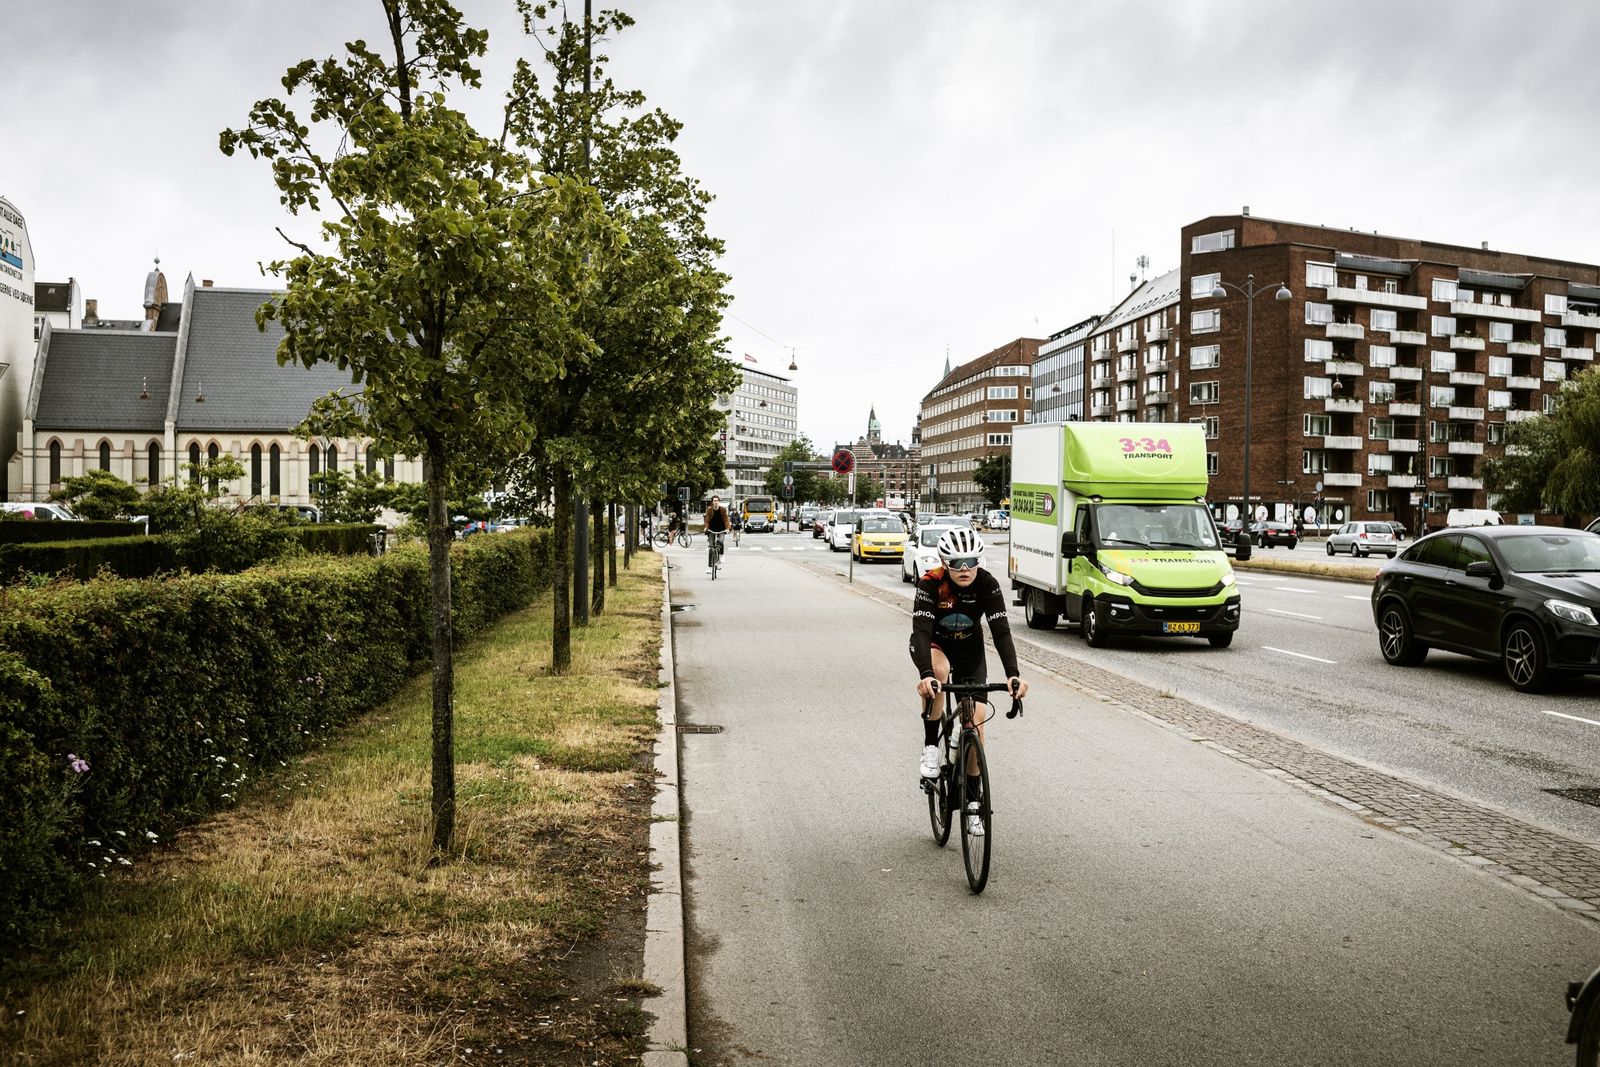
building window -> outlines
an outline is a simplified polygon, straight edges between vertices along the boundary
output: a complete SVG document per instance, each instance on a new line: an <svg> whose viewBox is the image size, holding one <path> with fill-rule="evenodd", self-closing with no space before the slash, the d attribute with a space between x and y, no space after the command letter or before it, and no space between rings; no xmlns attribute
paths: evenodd
<svg viewBox="0 0 1600 1067"><path fill-rule="evenodd" d="M995 386L987 388L987 398L991 400L1016 399L1018 395L1017 386Z"/></svg>
<svg viewBox="0 0 1600 1067"><path fill-rule="evenodd" d="M1220 273L1196 274L1191 278L1191 299L1203 299L1211 297L1215 288L1220 284L1221 277Z"/></svg>
<svg viewBox="0 0 1600 1067"><path fill-rule="evenodd" d="M1369 385L1369 403L1384 404L1394 402L1396 394L1395 385L1391 382L1371 381Z"/></svg>
<svg viewBox="0 0 1600 1067"><path fill-rule="evenodd" d="M1214 452L1206 452L1207 472L1208 476L1216 476L1219 472L1219 460L1218 453Z"/></svg>
<svg viewBox="0 0 1600 1067"><path fill-rule="evenodd" d="M1383 282L1382 292L1390 294L1394 294L1398 293L1398 280L1393 278L1385 278Z"/></svg>
<svg viewBox="0 0 1600 1067"><path fill-rule="evenodd" d="M1373 489L1368 491L1368 513L1387 513L1393 510L1390 503L1390 492L1386 489Z"/></svg>
<svg viewBox="0 0 1600 1067"><path fill-rule="evenodd" d="M191 483L198 484L200 480L199 468L201 463L201 450L198 443L192 442L188 449Z"/></svg>
<svg viewBox="0 0 1600 1067"><path fill-rule="evenodd" d="M1304 342L1304 358L1306 362L1326 362L1334 357L1334 346L1331 340L1312 338L1306 338Z"/></svg>
<svg viewBox="0 0 1600 1067"><path fill-rule="evenodd" d="M320 473L320 457L321 455L319 447L313 443L308 448L309 475L314 476Z"/></svg>
<svg viewBox="0 0 1600 1067"><path fill-rule="evenodd" d="M161 481L160 464L160 445L153 442L147 447L147 483L151 488L159 485Z"/></svg>
<svg viewBox="0 0 1600 1067"><path fill-rule="evenodd" d="M1398 329L1398 316L1396 311L1388 309L1379 309L1375 308L1370 311L1370 329L1375 330L1394 331Z"/></svg>
<svg viewBox="0 0 1600 1067"><path fill-rule="evenodd" d="M1505 423L1488 423L1486 426L1486 442L1491 445L1500 445L1504 443Z"/></svg>
<svg viewBox="0 0 1600 1067"><path fill-rule="evenodd" d="M1303 436L1327 436L1331 431L1332 416L1325 414L1306 414L1303 418Z"/></svg>
<svg viewBox="0 0 1600 1067"><path fill-rule="evenodd" d="M1394 419L1385 417L1369 419L1369 437L1373 440L1393 440L1395 429Z"/></svg>
<svg viewBox="0 0 1600 1067"><path fill-rule="evenodd" d="M1554 413L1558 399L1558 396L1554 394L1545 394L1542 399L1543 400L1542 411L1544 415L1550 415Z"/></svg>
<svg viewBox="0 0 1600 1067"><path fill-rule="evenodd" d="M1326 303L1306 302L1304 321L1306 325L1325 325L1334 322L1332 305Z"/></svg>
<svg viewBox="0 0 1600 1067"><path fill-rule="evenodd" d="M252 444L250 453L251 457L250 476L250 495L253 497L262 495L263 489L263 453L259 444Z"/></svg>
<svg viewBox="0 0 1600 1067"><path fill-rule="evenodd" d="M111 447L109 442L103 441L99 444L98 451L99 470L107 472L111 471Z"/></svg>
<svg viewBox="0 0 1600 1067"><path fill-rule="evenodd" d="M1191 253L1201 253L1231 249L1235 246L1235 233L1232 229L1193 237L1191 243Z"/></svg>
<svg viewBox="0 0 1600 1067"><path fill-rule="evenodd" d="M1219 402L1219 381L1191 382L1189 395L1190 403L1197 404L1209 404Z"/></svg>
<svg viewBox="0 0 1600 1067"><path fill-rule="evenodd" d="M1491 376L1506 377L1513 374L1513 359L1508 356L1489 356L1488 361L1488 372Z"/></svg>
<svg viewBox="0 0 1600 1067"><path fill-rule="evenodd" d="M57 440L52 440L49 444L49 484L58 486L61 481L61 443Z"/></svg>
<svg viewBox="0 0 1600 1067"><path fill-rule="evenodd" d="M207 457L210 464L214 465L219 457L219 447L215 442L208 446L207 453ZM214 473L208 478L208 484L209 492L213 495L218 494L219 484L219 480Z"/></svg>
<svg viewBox="0 0 1600 1067"><path fill-rule="evenodd" d="M1455 401L1455 388L1450 386L1431 386L1430 391L1430 405L1434 407L1448 407L1453 405Z"/></svg>
<svg viewBox="0 0 1600 1067"><path fill-rule="evenodd" d="M1544 309L1546 315L1564 315L1567 309L1567 297L1563 294L1546 294L1544 300Z"/></svg>
<svg viewBox="0 0 1600 1067"><path fill-rule="evenodd" d="M1374 367L1393 367L1396 363L1396 351L1394 347L1387 346L1369 345L1369 364Z"/></svg>
<svg viewBox="0 0 1600 1067"><path fill-rule="evenodd" d="M375 474L377 467L377 454L369 447L366 458L366 470L369 475Z"/></svg>
<svg viewBox="0 0 1600 1067"><path fill-rule="evenodd" d="M1567 347L1566 331L1562 328L1550 327L1544 327L1544 347L1562 348Z"/></svg>
<svg viewBox="0 0 1600 1067"><path fill-rule="evenodd" d="M1491 411L1502 411L1510 409L1512 405L1512 393L1507 390L1487 390L1487 408Z"/></svg>
<svg viewBox="0 0 1600 1067"><path fill-rule="evenodd" d="M270 447L269 456L269 494L275 498L281 497L282 493L281 486L281 452L278 444L274 444Z"/></svg>
<svg viewBox="0 0 1600 1067"><path fill-rule="evenodd" d="M1305 376L1304 381L1304 399L1317 399L1331 396L1331 380L1325 377L1317 376Z"/></svg>
<svg viewBox="0 0 1600 1067"><path fill-rule="evenodd" d="M1454 352L1432 351L1430 355L1430 370L1435 373L1448 373L1457 369L1457 361Z"/></svg>
<svg viewBox="0 0 1600 1067"><path fill-rule="evenodd" d="M1428 477L1433 478L1448 478L1453 472L1453 464L1450 456L1430 456L1428 460Z"/></svg>
<svg viewBox="0 0 1600 1067"><path fill-rule="evenodd" d="M1214 440L1219 438L1220 420L1219 416L1208 416L1201 419L1204 429L1204 435L1206 439Z"/></svg>
<svg viewBox="0 0 1600 1067"><path fill-rule="evenodd" d="M1457 300L1458 283L1454 280L1437 278L1432 281L1432 299L1436 301L1451 302Z"/></svg>
<svg viewBox="0 0 1600 1067"><path fill-rule="evenodd" d="M1306 283L1307 287L1330 288L1337 286L1337 273L1335 268L1332 264L1314 263L1307 262L1306 267Z"/></svg>
<svg viewBox="0 0 1600 1067"><path fill-rule="evenodd" d="M1220 345L1203 345L1190 348L1190 369L1203 369L1214 368L1219 365Z"/></svg>
<svg viewBox="0 0 1600 1067"><path fill-rule="evenodd" d="M1456 332L1456 319L1452 316L1442 316L1436 315L1431 317L1431 328L1432 336L1453 336Z"/></svg>
<svg viewBox="0 0 1600 1067"><path fill-rule="evenodd" d="M338 450L336 445L330 444L326 450L326 464L327 470L330 474L337 471L338 467Z"/></svg>
<svg viewBox="0 0 1600 1067"><path fill-rule="evenodd" d="M1390 454L1374 454L1368 456L1368 474L1371 475L1392 473L1394 456Z"/></svg>
<svg viewBox="0 0 1600 1067"><path fill-rule="evenodd" d="M1488 327L1488 337L1491 342L1504 343L1513 341L1513 324L1506 322L1499 322L1491 321Z"/></svg>
<svg viewBox="0 0 1600 1067"><path fill-rule="evenodd" d="M1209 310L1199 310L1191 313L1191 333L1197 334L1220 331L1220 309L1211 309Z"/></svg>
<svg viewBox="0 0 1600 1067"><path fill-rule="evenodd" d="M1319 474L1325 471L1325 453L1321 450L1306 450L1303 454L1303 462L1302 469L1304 474Z"/></svg>

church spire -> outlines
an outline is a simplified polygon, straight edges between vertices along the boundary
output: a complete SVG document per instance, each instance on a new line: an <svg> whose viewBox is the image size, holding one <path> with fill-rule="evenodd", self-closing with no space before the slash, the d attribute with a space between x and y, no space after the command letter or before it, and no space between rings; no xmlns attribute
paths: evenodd
<svg viewBox="0 0 1600 1067"><path fill-rule="evenodd" d="M944 377L948 377L952 369L950 363L949 347L947 343L946 358L943 375L944 373Z"/></svg>
<svg viewBox="0 0 1600 1067"><path fill-rule="evenodd" d="M869 406L869 420L866 439L869 443L876 443L881 441L881 427L875 413L875 405Z"/></svg>

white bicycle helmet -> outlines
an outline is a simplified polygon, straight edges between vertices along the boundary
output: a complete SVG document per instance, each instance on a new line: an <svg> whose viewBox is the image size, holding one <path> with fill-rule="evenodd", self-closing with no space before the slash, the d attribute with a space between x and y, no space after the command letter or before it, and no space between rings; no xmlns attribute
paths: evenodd
<svg viewBox="0 0 1600 1067"><path fill-rule="evenodd" d="M942 562L948 564L952 559L980 557L984 550L984 541L976 531L963 527L954 527L942 534L937 542L937 549Z"/></svg>

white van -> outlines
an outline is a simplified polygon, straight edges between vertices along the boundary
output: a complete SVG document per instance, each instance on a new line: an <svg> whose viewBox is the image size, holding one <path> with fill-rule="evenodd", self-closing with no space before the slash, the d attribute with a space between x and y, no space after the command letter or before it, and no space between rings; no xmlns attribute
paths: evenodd
<svg viewBox="0 0 1600 1067"><path fill-rule="evenodd" d="M1453 508L1448 511L1446 524L1450 527L1462 527L1496 525L1502 525L1502 520L1500 514L1489 509Z"/></svg>

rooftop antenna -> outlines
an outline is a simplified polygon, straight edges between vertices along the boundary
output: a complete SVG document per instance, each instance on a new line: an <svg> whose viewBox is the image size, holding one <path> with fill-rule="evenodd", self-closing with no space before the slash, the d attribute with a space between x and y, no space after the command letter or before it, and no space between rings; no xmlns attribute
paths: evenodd
<svg viewBox="0 0 1600 1067"><path fill-rule="evenodd" d="M1147 270L1150 263L1149 257L1145 255L1140 255L1136 261L1137 266L1139 270L1139 275L1141 282L1145 279Z"/></svg>

